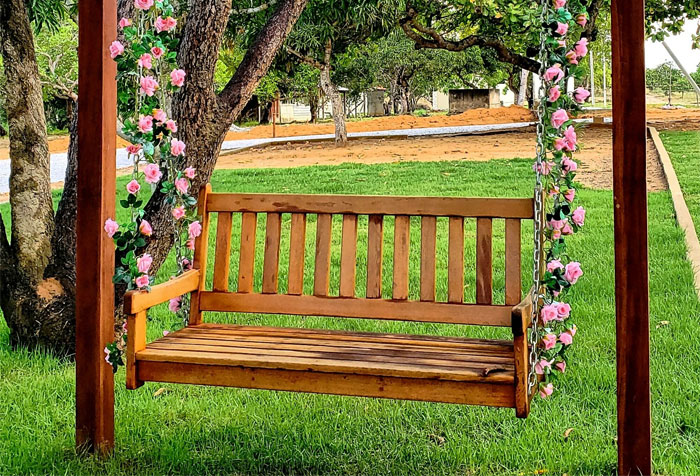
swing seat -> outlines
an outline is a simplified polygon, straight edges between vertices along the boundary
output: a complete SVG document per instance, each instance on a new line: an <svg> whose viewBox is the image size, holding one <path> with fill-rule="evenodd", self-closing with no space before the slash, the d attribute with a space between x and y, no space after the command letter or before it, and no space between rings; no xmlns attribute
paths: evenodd
<svg viewBox="0 0 700 476"><path fill-rule="evenodd" d="M209 185L200 195L199 210L204 231L198 239L193 269L146 292L132 291L125 296L125 311L128 316L127 387L134 390L147 381L209 385L440 402L514 408L518 417L528 416L532 394L527 391L528 365L527 329L530 325L531 304L528 298L521 302L521 221L533 217L533 199L447 198L251 194L211 193ZM202 315L211 312L297 315L509 327L514 337L509 341L436 336L203 323ZM146 339L146 310L190 291L192 295L189 326L147 344ZM493 220L505 219L505 255L504 304L493 303ZM465 219L476 219L476 303L464 303ZM436 271L441 260L436 238L440 232L448 233L447 268L447 300L436 300ZM412 219L420 237L420 283L409 287ZM393 259L389 267L382 261L389 261L384 252L384 221L393 216ZM218 214L215 255L210 261L207 254L210 215ZM280 252L283 242L289 253L286 289L279 289ZM233 253L238 263L234 292L229 283L234 220L240 220ZM315 221L314 250L306 270L307 227ZM256 240L259 215L266 215L264 239ZM256 280L256 251L260 247L262 259L262 280ZM383 268L392 269L391 286L384 286ZM211 262L213 273L212 285L206 285L207 265ZM355 279L358 268L366 272L366 281ZM340 243L339 253L332 253L334 243ZM420 299L408 299L411 290ZM358 244L368 251L358 254ZM283 241L283 227L290 237Z"/></svg>

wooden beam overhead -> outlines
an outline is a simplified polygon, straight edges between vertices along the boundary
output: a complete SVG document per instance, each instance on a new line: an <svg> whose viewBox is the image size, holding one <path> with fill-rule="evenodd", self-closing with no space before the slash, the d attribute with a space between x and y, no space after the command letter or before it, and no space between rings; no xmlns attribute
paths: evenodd
<svg viewBox="0 0 700 476"><path fill-rule="evenodd" d="M646 165L646 103L644 42L645 38L645 13L644 0L612 0L613 121L613 168L614 182L616 326L617 352L618 440L618 471L620 475L650 475L652 470L651 451L651 412L649 354L649 294Z"/></svg>
<svg viewBox="0 0 700 476"><path fill-rule="evenodd" d="M114 380L111 365L105 362L104 348L114 337L114 291L112 281L114 270L114 245L103 229L105 220L115 215L116 140L116 65L109 55L109 45L116 37L116 0L80 0L79 5L79 105L78 128L79 150L78 157L77 224L76 289L76 445L80 448L106 455L114 446Z"/></svg>

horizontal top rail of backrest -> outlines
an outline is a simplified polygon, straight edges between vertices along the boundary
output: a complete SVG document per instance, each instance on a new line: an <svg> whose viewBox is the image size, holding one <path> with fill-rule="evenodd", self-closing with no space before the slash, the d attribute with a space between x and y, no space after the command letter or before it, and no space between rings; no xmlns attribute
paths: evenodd
<svg viewBox="0 0 700 476"><path fill-rule="evenodd" d="M207 212L298 213L325 214L384 215L432 216L445 217L450 216L476 218L482 217L493 218L533 219L533 198L478 198L432 197L381 196L328 195L286 194L266 194L210 193L207 197Z"/></svg>

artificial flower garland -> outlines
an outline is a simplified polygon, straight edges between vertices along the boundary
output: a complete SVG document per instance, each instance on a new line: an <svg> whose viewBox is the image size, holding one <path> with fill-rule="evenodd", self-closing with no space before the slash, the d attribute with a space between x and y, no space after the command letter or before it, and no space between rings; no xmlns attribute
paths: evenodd
<svg viewBox="0 0 700 476"><path fill-rule="evenodd" d="M109 47L110 56L118 63L118 113L123 125L123 132L132 144L126 148L133 165L131 180L126 184L127 197L120 201L120 206L129 211L130 221L120 224L110 218L105 223L105 230L123 256L115 268L114 284L125 284L128 290L149 290L155 278L150 274L153 257L146 253L139 254L153 234L152 226L144 217L144 201L141 197L143 183L153 190L159 189L171 210L175 242L174 248L178 275L191 268L195 239L201 234L202 228L196 213L197 198L191 193L191 182L197 172L193 167L182 168L186 145L176 137L178 126L166 113L167 98L184 85L186 73L176 65L176 51L179 40L175 34L177 23L171 1L135 0L135 19L122 18L119 22L124 41L115 40ZM123 352L127 337L125 327L120 338L105 348L106 360L116 372L119 365L123 365ZM168 308L186 324L188 317L188 295L172 299Z"/></svg>
<svg viewBox="0 0 700 476"><path fill-rule="evenodd" d="M588 40L579 36L588 20L584 5L578 0L552 0L544 14L545 22L543 26L548 32L545 45L543 85L546 91L540 111L544 156L542 162L534 164L534 169L542 174L545 213L544 250L546 254L546 266L541 284L544 289L543 303L539 309L540 325L538 332L539 359L534 370L541 377L539 392L544 399L553 393L556 375L565 372L567 364L567 352L578 329L571 319L572 309L563 299L568 291L583 274L580 263L571 259L567 252L565 238L579 231L584 225L586 209L574 206L576 191L573 182L578 165L572 156L579 148L577 135L572 117L591 94L584 88L580 87L568 94L563 90L570 78L580 78L585 70L578 64L588 53ZM578 36L579 40L572 45L568 39L573 36ZM571 12L583 12L575 15Z"/></svg>

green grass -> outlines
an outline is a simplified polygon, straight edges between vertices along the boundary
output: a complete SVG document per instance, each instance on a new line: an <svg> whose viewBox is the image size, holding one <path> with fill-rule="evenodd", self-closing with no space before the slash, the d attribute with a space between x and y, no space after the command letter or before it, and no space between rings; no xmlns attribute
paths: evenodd
<svg viewBox="0 0 700 476"><path fill-rule="evenodd" d="M615 351L612 192L582 189L578 196L589 212L585 232L572 239L570 250L582 263L586 274L570 297L579 328L570 367L555 396L546 402L537 398L529 420L516 420L514 410L262 391L151 384L131 393L124 390L124 372L116 374L116 454L108 461L77 457L73 449L74 365L47 356L9 350L7 328L0 327L0 474L209 474L526 475L545 468L551 475L614 475L616 459ZM665 192L649 196L650 224L652 372L654 459L657 474L680 476L700 474L700 340L697 336L700 310L692 285L690 265L686 262L682 233L675 223L669 195ZM528 196L531 192L531 162L525 159L482 163L435 162L216 172L212 183L216 191L399 194L453 196ZM491 334L481 329L313 318L209 316L241 322L370 329L442 332L463 335ZM174 324L163 308L154 311L149 327L149 339ZM523 227L523 257L531 251L530 226ZM497 259L496 288L502 290L501 265ZM468 266L473 266L473 249L467 248ZM473 291L473 277L468 273L467 292ZM567 440L562 436L568 428L574 428ZM440 294L445 292L444 280L440 277ZM415 266L412 270L412 285L417 278ZM502 228L496 227L496 237L502 237ZM153 397L161 386L167 392ZM159 277L165 279L170 263ZM495 256L503 246L499 238ZM444 250L444 237L438 246Z"/></svg>
<svg viewBox="0 0 700 476"><path fill-rule="evenodd" d="M670 157L677 175L687 205L695 225L696 231L700 236L700 166L700 131L661 131L660 135Z"/></svg>

